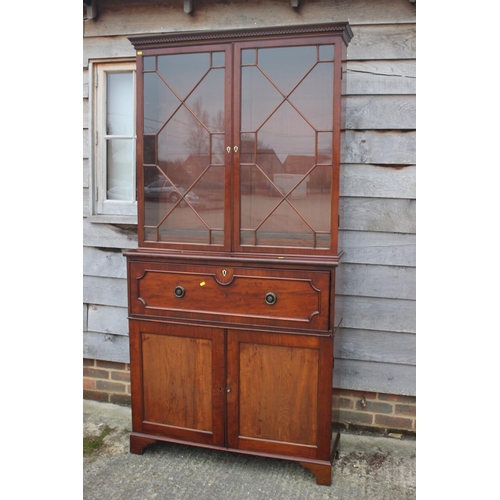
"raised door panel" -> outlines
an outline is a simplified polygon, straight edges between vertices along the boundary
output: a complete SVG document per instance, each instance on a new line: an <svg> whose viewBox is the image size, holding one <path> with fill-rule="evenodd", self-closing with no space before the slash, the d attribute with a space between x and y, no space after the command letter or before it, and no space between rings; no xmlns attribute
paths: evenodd
<svg viewBox="0 0 500 500"><path fill-rule="evenodd" d="M331 431L331 398L332 338L283 334L228 331L228 400L228 446L235 449L320 460L328 460L330 455Z"/></svg>
<svg viewBox="0 0 500 500"><path fill-rule="evenodd" d="M224 330L206 328L131 321L131 352L133 404L133 424L135 432L158 435L176 439L220 446L224 444L224 424L223 420L224 402Z"/></svg>

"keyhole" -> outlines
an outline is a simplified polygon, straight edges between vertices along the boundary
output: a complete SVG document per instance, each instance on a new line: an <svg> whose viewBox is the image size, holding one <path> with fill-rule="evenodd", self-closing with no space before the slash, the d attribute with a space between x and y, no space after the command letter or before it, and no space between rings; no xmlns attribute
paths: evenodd
<svg viewBox="0 0 500 500"><path fill-rule="evenodd" d="M223 269L225 270L222 270L222 275L225 277L227 274L227 270Z"/></svg>

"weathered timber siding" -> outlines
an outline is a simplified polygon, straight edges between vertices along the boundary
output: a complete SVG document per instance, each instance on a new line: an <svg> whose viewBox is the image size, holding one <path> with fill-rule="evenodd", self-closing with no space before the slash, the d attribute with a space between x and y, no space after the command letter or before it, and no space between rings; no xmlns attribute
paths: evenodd
<svg viewBox="0 0 500 500"><path fill-rule="evenodd" d="M119 362L129 362L126 298L126 274L123 250L137 247L137 230L132 227L91 222L89 218L92 168L91 147L92 128L90 95L92 77L89 73L89 62L117 58L133 58L135 53L127 37L131 35L170 31L182 31L313 23L349 20L355 35L347 50L346 149L341 192L344 210L342 229L345 254L343 258L343 320L340 334L336 336L334 386L349 389L397 394L415 395L415 264L415 219L416 139L415 135L416 53L415 5L408 0L354 0L347 2L324 0L301 0L299 9L291 9L289 0L196 0L193 15L184 14L182 0L157 1L117 0L99 0L99 18L84 22L83 60L83 181L84 307L83 311L84 357Z"/></svg>

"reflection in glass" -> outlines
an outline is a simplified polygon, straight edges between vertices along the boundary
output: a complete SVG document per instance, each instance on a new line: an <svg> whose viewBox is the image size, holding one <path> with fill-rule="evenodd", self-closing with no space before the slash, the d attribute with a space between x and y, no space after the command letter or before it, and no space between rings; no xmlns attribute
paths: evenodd
<svg viewBox="0 0 500 500"><path fill-rule="evenodd" d="M210 162L211 164L218 165L224 165L225 145L225 139L224 134L211 134L211 152L212 156Z"/></svg>
<svg viewBox="0 0 500 500"><path fill-rule="evenodd" d="M143 57L143 65L144 71L154 71L156 68L156 57L154 56Z"/></svg>
<svg viewBox="0 0 500 500"><path fill-rule="evenodd" d="M174 207L167 218L159 225L159 241L170 242L179 242L203 244L209 243L210 239L210 234L209 230L202 222L193 210L188 207L183 207L179 205Z"/></svg>
<svg viewBox="0 0 500 500"><path fill-rule="evenodd" d="M252 65L256 64L256 49L246 49L242 51L241 55L242 59L242 65Z"/></svg>
<svg viewBox="0 0 500 500"><path fill-rule="evenodd" d="M271 148L283 163L289 154L298 155L310 156L314 157L315 145L315 134L314 130L294 108L286 101L266 122L259 131L259 138Z"/></svg>
<svg viewBox="0 0 500 500"><path fill-rule="evenodd" d="M317 145L318 155L317 162L321 164L328 163L328 164L332 162L332 146L333 134L330 132L318 132L317 137Z"/></svg>
<svg viewBox="0 0 500 500"><path fill-rule="evenodd" d="M253 131L258 129L283 100L282 96L265 77L256 66L242 68L242 77L241 106L242 110L241 117L241 131Z"/></svg>
<svg viewBox="0 0 500 500"><path fill-rule="evenodd" d="M158 72L165 80L175 93L182 99L187 96L210 68L210 53L196 53L192 54L181 54L158 56Z"/></svg>
<svg viewBox="0 0 500 500"><path fill-rule="evenodd" d="M134 157L133 144L132 140L122 139L109 139L107 143L107 200L135 201L135 195L132 191L134 171Z"/></svg>
<svg viewBox="0 0 500 500"><path fill-rule="evenodd" d="M333 63L319 63L314 68L293 92L290 96L290 101L297 109L311 124L317 130L332 130L332 118L333 96L332 92L333 84Z"/></svg>
<svg viewBox="0 0 500 500"><path fill-rule="evenodd" d="M258 53L258 65L266 75L270 78L283 94L288 95L291 91L307 73L313 66L316 62L316 46L307 46L305 47L294 47L280 48L260 49Z"/></svg>
<svg viewBox="0 0 500 500"><path fill-rule="evenodd" d="M216 52L212 53L212 67L224 67L225 65L225 52Z"/></svg>
<svg viewBox="0 0 500 500"><path fill-rule="evenodd" d="M148 135L143 136L143 160L145 164L156 164L156 136Z"/></svg>
<svg viewBox="0 0 500 500"><path fill-rule="evenodd" d="M321 62L333 60L333 45L321 47L314 46L285 48L259 49L253 66L242 67L241 101L240 212L240 244L249 246L329 248L330 244L333 104L333 62ZM251 64L252 51L242 51L243 64Z"/></svg>
<svg viewBox="0 0 500 500"><path fill-rule="evenodd" d="M257 245L262 245L271 246L278 245L280 246L309 247L314 247L314 230L310 227L290 204L283 202L276 209L263 223L256 231L257 239Z"/></svg>
<svg viewBox="0 0 500 500"><path fill-rule="evenodd" d="M144 133L156 133L167 121L180 104L179 100L156 73L144 73Z"/></svg>
<svg viewBox="0 0 500 500"><path fill-rule="evenodd" d="M182 176L182 164L187 161L190 155L209 155L210 134L194 115L189 112L185 107L181 107L175 114L158 136L158 161L160 166L176 165L180 175ZM194 110L199 114L203 114L202 109L197 110L198 106L194 106Z"/></svg>
<svg viewBox="0 0 500 500"><path fill-rule="evenodd" d="M205 127L213 132L224 132L224 69L212 69L206 76L186 101L186 103Z"/></svg>
<svg viewBox="0 0 500 500"><path fill-rule="evenodd" d="M107 118L106 129L106 135L133 135L134 121L133 82L133 75L131 71L125 73L107 73L107 93L106 114Z"/></svg>
<svg viewBox="0 0 500 500"><path fill-rule="evenodd" d="M224 241L224 193L225 171L224 76L225 52L210 52L197 54L184 54L158 57L158 73L144 73L145 100L150 102L144 109L152 130L157 134L144 136L144 161L145 233L147 241L222 245Z"/></svg>
<svg viewBox="0 0 500 500"><path fill-rule="evenodd" d="M319 47L319 60L324 61L333 61L334 59L334 45L322 45L320 46Z"/></svg>

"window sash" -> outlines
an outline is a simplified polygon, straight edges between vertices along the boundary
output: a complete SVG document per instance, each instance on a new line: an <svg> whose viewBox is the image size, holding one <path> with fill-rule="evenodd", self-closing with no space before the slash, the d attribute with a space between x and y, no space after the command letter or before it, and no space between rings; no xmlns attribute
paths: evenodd
<svg viewBox="0 0 500 500"><path fill-rule="evenodd" d="M95 198L94 211L96 215L136 216L137 212L136 189L136 142L135 119L136 114L135 93L135 62L119 62L117 63L105 63L96 65L95 78L96 85L95 130ZM108 92L109 88L108 75L121 74L131 73L132 77L131 87L111 85L111 89L117 93L116 98L108 98ZM120 102L121 96L124 92L130 95L130 102L124 106L128 109L129 121L128 126L124 129L124 120L118 116L109 121L110 110L117 115L120 111ZM109 129L118 133L107 133Z"/></svg>

